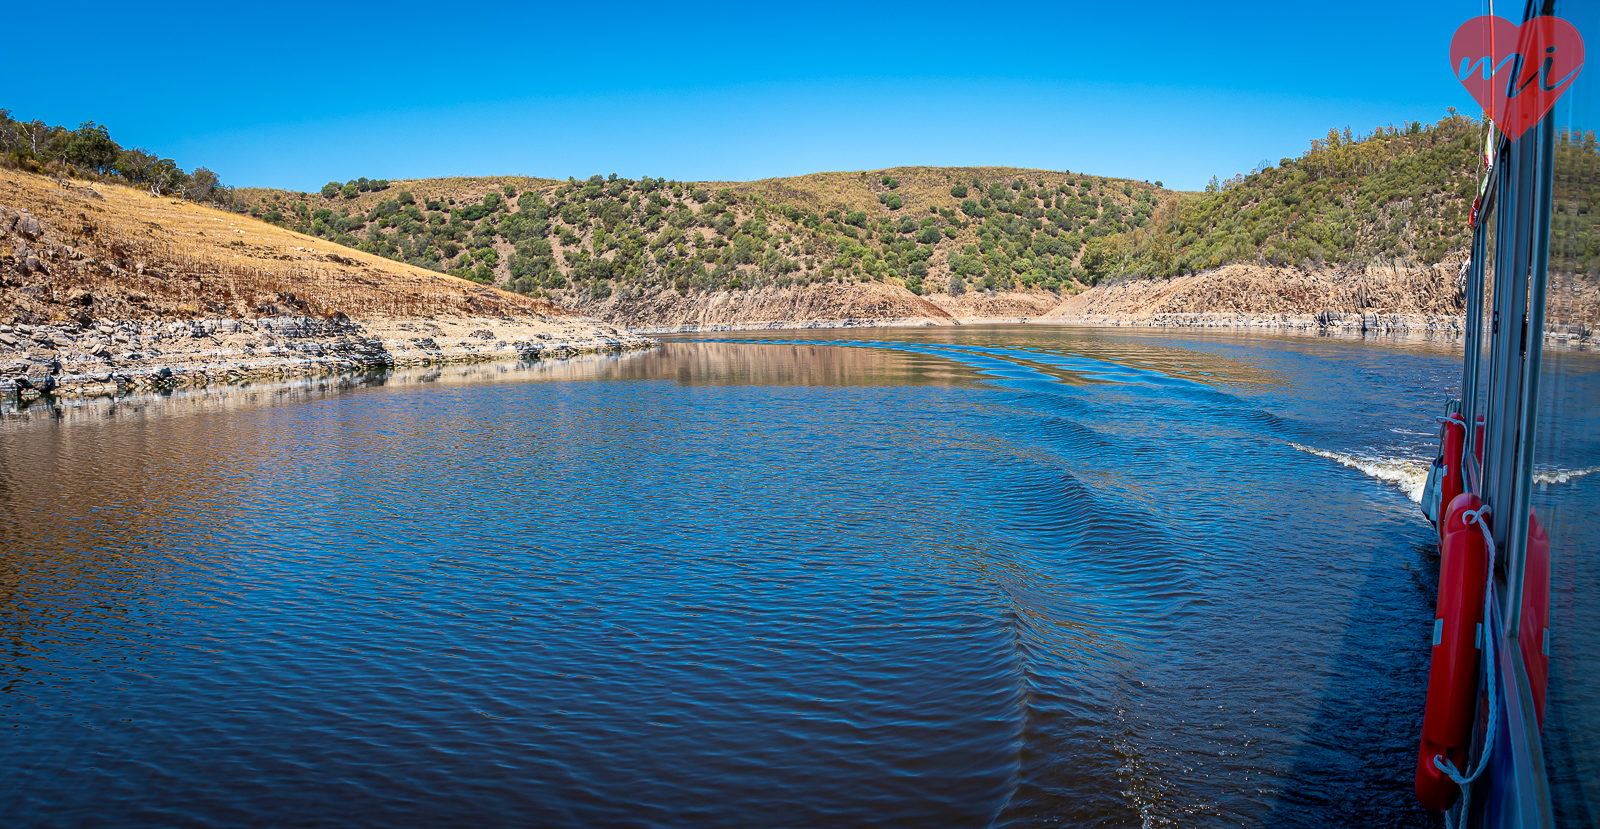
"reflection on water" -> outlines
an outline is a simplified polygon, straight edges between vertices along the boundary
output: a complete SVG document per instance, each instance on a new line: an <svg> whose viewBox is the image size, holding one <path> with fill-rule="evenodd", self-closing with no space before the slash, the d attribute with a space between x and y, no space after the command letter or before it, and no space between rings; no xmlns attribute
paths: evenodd
<svg viewBox="0 0 1600 829"><path fill-rule="evenodd" d="M1434 414L1456 371L1448 351L1305 339L998 328L931 331L777 333L761 342L669 341L651 352L522 365L490 364L31 407L0 418L0 721L11 735L0 809L26 825L942 825L1429 826L1409 795L1433 597L1431 531L1398 485L1295 447L1358 457L1427 458Z"/></svg>

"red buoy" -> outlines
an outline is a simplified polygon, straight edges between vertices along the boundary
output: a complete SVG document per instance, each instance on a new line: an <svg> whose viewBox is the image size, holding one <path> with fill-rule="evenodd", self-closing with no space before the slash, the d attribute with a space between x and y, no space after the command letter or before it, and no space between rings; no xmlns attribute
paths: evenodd
<svg viewBox="0 0 1600 829"><path fill-rule="evenodd" d="M1466 769L1473 726L1483 634L1482 626L1488 562L1485 541L1478 524L1465 521L1465 513L1482 508L1482 500L1470 493L1462 493L1449 502L1442 528L1439 591L1434 624L1427 698L1414 788L1422 806L1432 811L1442 811L1450 806L1459 794L1459 786L1435 766L1434 757L1448 758L1459 769Z"/></svg>
<svg viewBox="0 0 1600 829"><path fill-rule="evenodd" d="M1438 482L1439 492L1438 505L1446 509L1441 511L1436 529L1441 539L1446 525L1443 513L1464 490L1464 477L1462 473L1466 432L1466 424L1459 413L1452 413L1443 424L1442 455L1443 470Z"/></svg>

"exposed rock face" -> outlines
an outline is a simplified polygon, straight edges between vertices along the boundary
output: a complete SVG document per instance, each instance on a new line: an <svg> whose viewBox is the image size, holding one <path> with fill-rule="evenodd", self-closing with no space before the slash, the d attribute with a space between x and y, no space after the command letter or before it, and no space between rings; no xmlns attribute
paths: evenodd
<svg viewBox="0 0 1600 829"><path fill-rule="evenodd" d="M1458 316L1464 311L1464 299L1457 285L1462 263L1457 260L1430 266L1408 267L1371 267L1355 271L1313 271L1234 264L1204 273L1161 280L1132 280L1102 285L1067 300L1051 312L1048 318L1115 317L1131 320L1168 315L1201 315L1222 314L1247 317L1312 316L1323 313L1345 314Z"/></svg>
<svg viewBox="0 0 1600 829"><path fill-rule="evenodd" d="M575 324L557 328L545 323L498 318L473 318L453 320L384 321L368 323L301 317L270 317L251 320L215 319L191 321L99 323L87 326L70 323L52 325L0 324L0 394L101 394L136 388L228 382L247 378L312 374L391 366L471 362L507 358L534 359L650 346L650 340L605 325Z"/></svg>
<svg viewBox="0 0 1600 829"><path fill-rule="evenodd" d="M1370 331L1460 331L1464 301L1457 285L1460 260L1422 267L1374 267L1353 271L1311 271L1235 264L1201 274L1170 279L1130 280L1100 285L1074 296L1039 290L983 291L917 296L895 285L881 283L833 284L681 295L669 290L635 294L624 292L597 301L578 296L563 300L568 306L616 324L647 331L677 331L1023 322L1202 327L1257 327Z"/></svg>
<svg viewBox="0 0 1600 829"><path fill-rule="evenodd" d="M680 294L670 290L635 293L620 293L597 301L576 297L562 300L566 306L613 323L646 332L683 331L749 330L780 328L823 328L894 325L947 325L971 323L1020 321L1042 316L1060 304L1062 295L1047 291L971 291L959 295L937 294L918 296L895 284L871 282L846 284L820 283L799 287L768 287L754 290Z"/></svg>
<svg viewBox="0 0 1600 829"><path fill-rule="evenodd" d="M617 325L645 332L784 328L844 327L895 324L952 324L956 321L941 308L899 287L877 283L843 284L822 283L796 288L776 288L681 295L671 290L634 294L621 292L597 301L568 300L566 306Z"/></svg>
<svg viewBox="0 0 1600 829"><path fill-rule="evenodd" d="M925 299L963 323L994 321L1023 321L1044 316L1060 305L1064 298L1063 294L1041 290L984 291L970 290L959 294L930 294Z"/></svg>
<svg viewBox="0 0 1600 829"><path fill-rule="evenodd" d="M534 298L511 294L356 252L325 254L306 245L331 244L212 209L160 199L112 186L106 198L84 188L57 188L36 177L17 174L0 177L0 196L26 210L0 203L0 396L115 392L127 388L201 384L252 377L313 374L371 367L552 356L647 346L650 341Z"/></svg>

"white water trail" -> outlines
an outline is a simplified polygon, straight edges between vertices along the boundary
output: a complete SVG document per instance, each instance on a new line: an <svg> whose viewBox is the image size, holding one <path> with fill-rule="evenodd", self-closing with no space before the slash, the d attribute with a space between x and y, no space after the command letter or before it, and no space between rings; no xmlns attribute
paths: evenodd
<svg viewBox="0 0 1600 829"><path fill-rule="evenodd" d="M1420 503L1428 472L1430 461L1392 458L1360 457L1318 449L1291 442L1291 446L1300 451L1334 461L1344 466L1356 469L1374 478L1394 485L1415 503Z"/></svg>
<svg viewBox="0 0 1600 829"><path fill-rule="evenodd" d="M1570 470L1558 469L1535 470L1532 481L1539 484L1564 484L1576 479L1593 473L1600 472L1600 465Z"/></svg>
<svg viewBox="0 0 1600 829"><path fill-rule="evenodd" d="M1394 484L1414 502L1420 503L1432 459L1422 461L1396 458L1360 457L1309 447L1290 441L1291 446L1300 451L1334 461L1344 466L1356 469L1376 479ZM1574 469L1554 468L1534 471L1533 482L1537 484L1565 484L1577 479L1600 471L1600 465Z"/></svg>

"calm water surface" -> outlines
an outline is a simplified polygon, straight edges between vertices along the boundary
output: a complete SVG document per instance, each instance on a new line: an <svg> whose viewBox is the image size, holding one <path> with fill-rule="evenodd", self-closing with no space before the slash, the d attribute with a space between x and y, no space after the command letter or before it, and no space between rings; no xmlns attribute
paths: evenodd
<svg viewBox="0 0 1600 829"><path fill-rule="evenodd" d="M1432 532L1409 496L1434 445L1434 416L1457 382L1458 355L1446 345L1027 327L687 337L646 353L524 366L500 365L14 410L0 417L0 721L7 760L0 796L7 825L42 826L644 826L1430 826L1410 796L1434 595ZM1597 475L1561 485L1592 502Z"/></svg>

